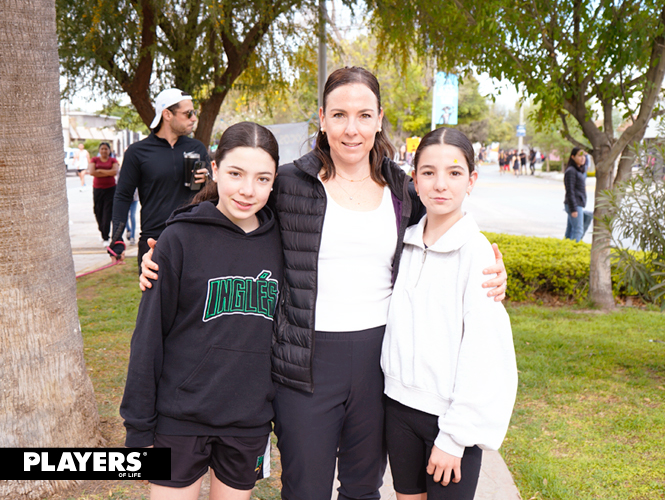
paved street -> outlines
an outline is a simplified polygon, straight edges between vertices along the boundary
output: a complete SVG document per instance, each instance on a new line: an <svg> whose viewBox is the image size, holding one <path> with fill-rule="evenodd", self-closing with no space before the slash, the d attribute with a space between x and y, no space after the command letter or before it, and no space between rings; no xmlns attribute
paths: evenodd
<svg viewBox="0 0 665 500"><path fill-rule="evenodd" d="M530 175L515 177L510 173L500 174L496 164L480 165L478 181L471 195L465 202L464 208L472 214L483 231L532 236L563 238L565 233L567 216L563 208L565 192L562 173L550 173L537 171L535 176ZM594 201L595 178L587 178L587 210L593 211ZM591 244L593 224L582 240Z"/></svg>

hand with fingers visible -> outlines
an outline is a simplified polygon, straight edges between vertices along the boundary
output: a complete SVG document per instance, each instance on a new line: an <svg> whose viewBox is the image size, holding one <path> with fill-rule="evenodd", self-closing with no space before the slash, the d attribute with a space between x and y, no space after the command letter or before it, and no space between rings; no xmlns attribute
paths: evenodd
<svg viewBox="0 0 665 500"><path fill-rule="evenodd" d="M484 275L495 274L497 276L485 282L481 285L485 288L492 288L488 292L488 297L494 297L494 301L501 301L505 299L507 286L507 274L502 255L496 243L491 245L494 251L495 252L496 264L483 270Z"/></svg>
<svg viewBox="0 0 665 500"><path fill-rule="evenodd" d="M437 447L433 446L426 470L428 474L432 475L435 482L440 482L443 486L447 486L450 482L459 483L461 479L461 457L456 457L441 450Z"/></svg>
<svg viewBox="0 0 665 500"><path fill-rule="evenodd" d="M152 282L149 280L157 280L158 265L152 260L153 251L157 243L157 240L150 238L146 241L151 249L147 253L143 255L141 265L141 273L139 277L139 285L141 290L144 291L149 288L152 288Z"/></svg>

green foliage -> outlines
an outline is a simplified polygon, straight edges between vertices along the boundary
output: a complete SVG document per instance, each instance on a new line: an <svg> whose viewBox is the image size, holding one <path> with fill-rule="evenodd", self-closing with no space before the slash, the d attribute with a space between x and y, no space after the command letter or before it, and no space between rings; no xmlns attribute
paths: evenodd
<svg viewBox="0 0 665 500"><path fill-rule="evenodd" d="M665 390L665 315L658 312L625 308L609 314L575 308L513 307L509 307L519 374L518 394L509 430L500 450L524 499L543 500L652 500L665 498L665 485L662 472L665 468L665 452L661 444L665 429L664 395Z"/></svg>
<svg viewBox="0 0 665 500"><path fill-rule="evenodd" d="M560 123L543 120L539 117L539 105L527 105L525 112L527 119L527 131L526 142L532 146L537 148L547 156L553 153L561 157L566 157L570 152L573 145L566 137L565 131L561 129ZM583 143L584 141L582 130L576 122L569 124L569 133L576 142Z"/></svg>
<svg viewBox="0 0 665 500"><path fill-rule="evenodd" d="M561 160L550 160L549 163L549 167L550 171L555 171L560 172L562 171L562 167L563 161Z"/></svg>
<svg viewBox="0 0 665 500"><path fill-rule="evenodd" d="M563 239L518 236L494 233L484 233L491 243L497 243L503 255L508 275L508 283L507 298L516 301L536 301L546 295L559 297L564 300L580 301L586 297L589 277L589 263L590 245Z"/></svg>
<svg viewBox="0 0 665 500"><path fill-rule="evenodd" d="M519 116L516 109L508 111L504 110L496 104L491 105L488 118L489 122L489 130L487 139L487 143L498 142L503 150L517 147L516 125L519 124Z"/></svg>
<svg viewBox="0 0 665 500"><path fill-rule="evenodd" d="M599 223L611 234L612 255L619 282L625 287L636 292L645 300L655 303L665 309L665 193L663 181L663 161L665 157L665 148L661 146L648 149L639 146L636 152L639 163L643 166L636 174L613 189L603 191L599 197L599 207L606 209L606 214ZM629 247L631 243L641 252L635 252Z"/></svg>
<svg viewBox="0 0 665 500"><path fill-rule="evenodd" d="M122 105L115 101L109 101L100 112L100 114L118 117L121 119L116 122L116 128L119 130L129 130L135 132L140 132L146 135L149 135L149 130L133 106L129 105Z"/></svg>
<svg viewBox="0 0 665 500"><path fill-rule="evenodd" d="M490 118L489 117L490 109L487 100L480 94L478 89L479 85L478 81L472 76L466 76L461 81L459 87L458 120L457 128L461 131L473 142L487 143L489 135Z"/></svg>
<svg viewBox="0 0 665 500"><path fill-rule="evenodd" d="M317 3L313 0L146 0L140 2L121 0L56 0L56 8L60 62L63 76L68 80L63 93L68 97L82 87L115 100L124 93L128 95L144 123L148 124L154 115L150 98L165 87L174 86L191 94L202 109L196 136L207 143L220 105L230 90L239 85L257 95L273 84L279 85L288 80L288 64L281 64L298 46L299 35L307 24L314 26L317 21L311 16L297 16L299 9L314 11ZM242 83L237 81L243 75Z"/></svg>

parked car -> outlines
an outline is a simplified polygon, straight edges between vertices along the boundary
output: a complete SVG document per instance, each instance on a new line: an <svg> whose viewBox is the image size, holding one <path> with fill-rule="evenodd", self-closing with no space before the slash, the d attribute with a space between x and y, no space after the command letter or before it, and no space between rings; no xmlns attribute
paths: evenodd
<svg viewBox="0 0 665 500"><path fill-rule="evenodd" d="M74 148L65 148L64 155L64 160L66 167L66 172L76 172L77 168L75 162L75 155L78 149Z"/></svg>

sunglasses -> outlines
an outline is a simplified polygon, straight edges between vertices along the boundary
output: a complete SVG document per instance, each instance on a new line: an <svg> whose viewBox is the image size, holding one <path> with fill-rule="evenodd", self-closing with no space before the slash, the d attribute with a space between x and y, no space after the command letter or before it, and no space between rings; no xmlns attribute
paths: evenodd
<svg viewBox="0 0 665 500"><path fill-rule="evenodd" d="M192 116L196 117L198 113L197 112L196 110L192 109L192 110L181 112L189 119L193 118L192 117ZM175 114L179 112L180 111L177 111L173 113Z"/></svg>

